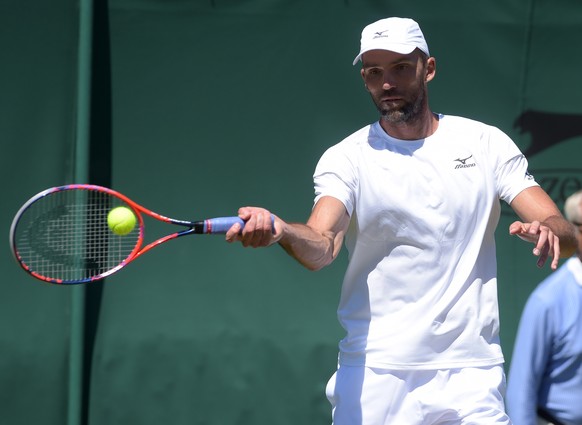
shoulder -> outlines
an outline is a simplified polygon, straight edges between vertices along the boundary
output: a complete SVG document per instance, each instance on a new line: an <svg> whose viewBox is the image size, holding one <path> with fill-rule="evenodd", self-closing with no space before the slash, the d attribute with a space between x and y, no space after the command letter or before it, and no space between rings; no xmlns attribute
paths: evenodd
<svg viewBox="0 0 582 425"><path fill-rule="evenodd" d="M479 132L485 134L497 134L507 136L502 130L495 126L470 118L452 115L439 114L440 125L447 129L462 131L470 131Z"/></svg>
<svg viewBox="0 0 582 425"><path fill-rule="evenodd" d="M351 148L359 146L363 144L367 144L369 139L375 135L379 126L378 122L367 125L354 132L330 148L342 149L340 148Z"/></svg>
<svg viewBox="0 0 582 425"><path fill-rule="evenodd" d="M347 156L349 157L354 155L356 151L360 150L363 146L367 146L371 137L376 133L375 124L370 124L354 132L339 142L327 148L323 154L322 159L332 156L335 157Z"/></svg>
<svg viewBox="0 0 582 425"><path fill-rule="evenodd" d="M489 160L491 165L495 168L507 163L512 159L518 160L523 157L521 150L511 138L502 130L496 126L472 119L456 116L445 115L440 119L442 120L443 136L454 138L464 145L471 145L478 151L483 153Z"/></svg>

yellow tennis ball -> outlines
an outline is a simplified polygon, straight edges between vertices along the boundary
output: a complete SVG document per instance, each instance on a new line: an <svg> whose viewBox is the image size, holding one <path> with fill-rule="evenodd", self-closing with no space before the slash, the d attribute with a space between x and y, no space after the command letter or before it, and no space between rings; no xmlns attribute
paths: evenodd
<svg viewBox="0 0 582 425"><path fill-rule="evenodd" d="M122 236L129 234L133 230L135 226L137 221L135 215L130 209L126 207L121 206L113 209L108 213L107 220L108 225L111 230L114 234Z"/></svg>

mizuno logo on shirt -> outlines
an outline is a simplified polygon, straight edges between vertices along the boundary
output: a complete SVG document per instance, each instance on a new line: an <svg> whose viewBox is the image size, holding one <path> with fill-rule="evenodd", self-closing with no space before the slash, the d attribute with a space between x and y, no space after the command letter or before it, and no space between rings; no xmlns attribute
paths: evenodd
<svg viewBox="0 0 582 425"><path fill-rule="evenodd" d="M455 169L466 168L474 167L476 166L476 162L475 164L474 159L472 163L467 163L468 160L472 158L472 155L468 156L470 157L462 158L458 158L453 161L458 162L458 163L455 167Z"/></svg>

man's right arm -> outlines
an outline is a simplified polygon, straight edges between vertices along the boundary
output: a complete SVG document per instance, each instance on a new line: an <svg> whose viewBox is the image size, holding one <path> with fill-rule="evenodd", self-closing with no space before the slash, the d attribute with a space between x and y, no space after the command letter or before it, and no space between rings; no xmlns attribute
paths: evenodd
<svg viewBox="0 0 582 425"><path fill-rule="evenodd" d="M283 234L279 242L286 252L307 268L311 270L318 270L332 263L340 252L345 234L348 228L350 218L343 204L335 198L327 196L320 199L315 206L306 224L287 223L284 227Z"/></svg>
<svg viewBox="0 0 582 425"><path fill-rule="evenodd" d="M238 225L234 225L225 236L228 242L240 241L245 246L257 247L268 246L278 242L286 252L307 268L311 270L318 270L330 264L340 252L344 237L349 225L350 218L343 203L336 198L325 196L316 203L306 224L286 222L275 216L275 233L271 232L270 220L265 217L270 217L270 212L264 209L255 207L244 207L239 210L239 216L246 222L242 232Z"/></svg>

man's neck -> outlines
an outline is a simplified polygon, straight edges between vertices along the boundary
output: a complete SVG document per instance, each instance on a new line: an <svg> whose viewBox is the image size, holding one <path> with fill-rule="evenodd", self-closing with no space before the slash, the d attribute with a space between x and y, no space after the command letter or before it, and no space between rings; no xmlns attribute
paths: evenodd
<svg viewBox="0 0 582 425"><path fill-rule="evenodd" d="M420 118L411 123L401 123L395 124L381 118L379 123L386 133L392 137L402 140L416 140L423 139L430 136L436 132L439 122L438 116L427 109L426 113L419 117Z"/></svg>

